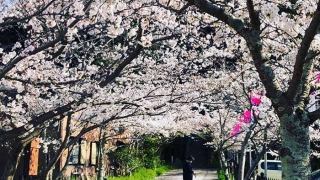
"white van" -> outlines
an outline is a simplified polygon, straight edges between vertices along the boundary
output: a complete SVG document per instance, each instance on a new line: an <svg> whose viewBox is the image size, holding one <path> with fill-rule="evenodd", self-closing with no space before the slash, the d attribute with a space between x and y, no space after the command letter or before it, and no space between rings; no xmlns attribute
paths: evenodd
<svg viewBox="0 0 320 180"><path fill-rule="evenodd" d="M281 180L282 170L281 161L277 160L267 160L267 180ZM265 160L260 160L258 164L257 175L258 176L260 176L262 172L263 174L263 176L266 177L265 172Z"/></svg>

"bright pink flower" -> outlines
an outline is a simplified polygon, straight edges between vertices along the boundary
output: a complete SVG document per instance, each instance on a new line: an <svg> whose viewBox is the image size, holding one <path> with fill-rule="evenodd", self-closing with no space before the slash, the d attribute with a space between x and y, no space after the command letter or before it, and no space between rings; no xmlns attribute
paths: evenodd
<svg viewBox="0 0 320 180"><path fill-rule="evenodd" d="M261 102L261 99L262 95L258 93L250 92L250 98L251 102L254 106L258 106Z"/></svg>
<svg viewBox="0 0 320 180"><path fill-rule="evenodd" d="M248 110L244 112L243 115L244 123L250 123L251 121L251 112L252 111Z"/></svg>
<svg viewBox="0 0 320 180"><path fill-rule="evenodd" d="M320 81L320 74L317 74L316 77L316 83L319 83Z"/></svg>
<svg viewBox="0 0 320 180"><path fill-rule="evenodd" d="M230 137L234 137L236 135L241 131L241 127L240 124L236 124L231 134L230 133Z"/></svg>

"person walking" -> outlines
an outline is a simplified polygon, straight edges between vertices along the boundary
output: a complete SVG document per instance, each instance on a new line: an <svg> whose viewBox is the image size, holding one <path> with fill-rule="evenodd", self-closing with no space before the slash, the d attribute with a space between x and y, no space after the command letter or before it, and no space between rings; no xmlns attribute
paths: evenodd
<svg viewBox="0 0 320 180"><path fill-rule="evenodd" d="M195 176L194 172L192 168L192 163L195 159L193 158L195 157L189 156L183 166L183 180L193 180L193 175Z"/></svg>

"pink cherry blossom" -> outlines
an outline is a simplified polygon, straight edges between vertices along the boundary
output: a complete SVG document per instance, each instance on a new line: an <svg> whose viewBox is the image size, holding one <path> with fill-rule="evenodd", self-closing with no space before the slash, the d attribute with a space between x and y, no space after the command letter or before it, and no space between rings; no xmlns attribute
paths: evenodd
<svg viewBox="0 0 320 180"><path fill-rule="evenodd" d="M237 122L241 123L245 123L245 120L242 118L237 120L239 121Z"/></svg>
<svg viewBox="0 0 320 180"><path fill-rule="evenodd" d="M320 81L320 74L317 74L316 77L316 83L319 83Z"/></svg>
<svg viewBox="0 0 320 180"><path fill-rule="evenodd" d="M236 135L241 131L241 127L240 124L236 124L234 127L233 131L231 132L230 137L234 137Z"/></svg>
<svg viewBox="0 0 320 180"><path fill-rule="evenodd" d="M245 111L243 114L243 118L245 123L250 123L251 121L251 111L249 110Z"/></svg>
<svg viewBox="0 0 320 180"><path fill-rule="evenodd" d="M261 99L262 95L254 92L250 92L250 96L251 102L254 106L259 106L260 102L261 104Z"/></svg>

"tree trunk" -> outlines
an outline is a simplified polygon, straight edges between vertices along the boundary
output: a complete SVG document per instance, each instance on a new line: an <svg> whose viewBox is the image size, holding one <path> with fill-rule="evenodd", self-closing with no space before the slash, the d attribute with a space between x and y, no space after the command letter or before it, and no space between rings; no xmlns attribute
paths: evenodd
<svg viewBox="0 0 320 180"><path fill-rule="evenodd" d="M258 153L257 156L252 164L252 165L246 174L244 179L251 179L249 178L253 176L251 175L255 172L254 171L256 168L259 162L262 158L266 152L267 149L265 145L262 150L260 150L262 151Z"/></svg>
<svg viewBox="0 0 320 180"><path fill-rule="evenodd" d="M220 149L218 150L219 162L221 169L223 172L226 180L229 180L229 171L228 167L226 163L224 152Z"/></svg>
<svg viewBox="0 0 320 180"><path fill-rule="evenodd" d="M105 157L105 147L106 137L106 133L104 132L101 139L100 138L99 154L99 163L98 174L98 178L96 179L100 180L104 180L105 176L105 165L104 161Z"/></svg>
<svg viewBox="0 0 320 180"><path fill-rule="evenodd" d="M256 124L252 123L249 128L249 130L250 131L246 132L246 135L242 143L241 142L241 147L239 161L239 166L238 173L237 178L238 176L237 180L243 180L245 175L244 173L246 160L246 148L248 144L250 137L253 131L252 130Z"/></svg>
<svg viewBox="0 0 320 180"><path fill-rule="evenodd" d="M281 158L282 166L282 179L284 180L305 179L310 179L311 170L310 161L310 154L309 131L309 119L306 112L298 109L290 115L285 114L279 119L281 120L280 125L280 131L281 135L282 147L279 153Z"/></svg>
<svg viewBox="0 0 320 180"><path fill-rule="evenodd" d="M20 161L22 154L23 156L23 152L24 148L21 146L17 146L15 147L11 147L14 149L8 150L7 158L8 157L7 165L5 169L2 177L0 178L3 180L14 180L16 177L16 171Z"/></svg>
<svg viewBox="0 0 320 180"><path fill-rule="evenodd" d="M52 179L52 172L55 165L59 162L62 155L65 151L66 149L72 145L80 138L78 138L79 134L73 141L70 142L70 137L71 133L70 131L71 115L73 114L68 114L67 119L65 130L65 135L60 137L63 138L64 138L62 143L58 150L56 151L54 156L52 157L50 157L50 161L48 162L46 167L39 173L38 178L40 180L45 180ZM50 156L50 153L49 154Z"/></svg>
<svg viewBox="0 0 320 180"><path fill-rule="evenodd" d="M238 174L238 178L236 179L240 180L243 180L244 176L245 163L246 159L246 144L243 144L245 145L241 145L245 147L242 147L241 149L239 157L239 165Z"/></svg>

